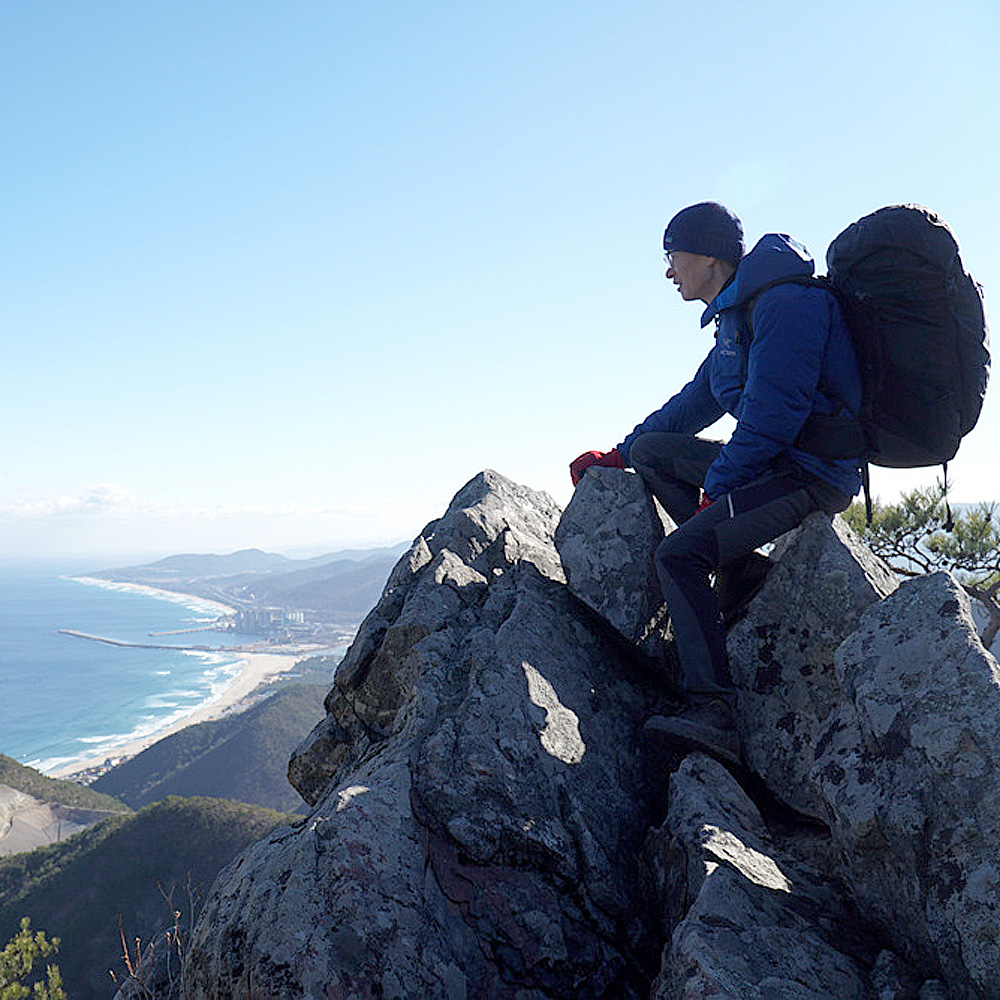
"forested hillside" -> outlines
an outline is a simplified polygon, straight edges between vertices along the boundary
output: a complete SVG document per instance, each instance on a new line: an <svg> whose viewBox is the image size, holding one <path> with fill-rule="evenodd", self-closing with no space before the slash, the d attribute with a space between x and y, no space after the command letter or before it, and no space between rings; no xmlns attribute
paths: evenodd
<svg viewBox="0 0 1000 1000"><path fill-rule="evenodd" d="M98 790L69 781L51 778L32 768L21 764L6 755L0 754L0 785L5 785L44 801L61 804L75 808L119 812L129 812L129 807L109 794L103 794Z"/></svg>
<svg viewBox="0 0 1000 1000"><path fill-rule="evenodd" d="M57 959L71 1000L106 1000L115 993L110 971L124 973L121 937L122 931L133 949L137 938L143 943L172 924L174 909L185 928L218 871L248 844L258 840L285 818L280 813L255 806L207 798L171 798L135 814L114 816L62 843L0 860L0 942L12 937L22 916L29 915L33 926L63 940Z"/></svg>
<svg viewBox="0 0 1000 1000"><path fill-rule="evenodd" d="M190 726L166 738L100 777L91 787L138 808L172 795L221 797L290 812L304 808L304 802L287 780L287 763L292 752L324 716L323 700L329 685L294 685L283 689L244 712L215 721Z"/></svg>

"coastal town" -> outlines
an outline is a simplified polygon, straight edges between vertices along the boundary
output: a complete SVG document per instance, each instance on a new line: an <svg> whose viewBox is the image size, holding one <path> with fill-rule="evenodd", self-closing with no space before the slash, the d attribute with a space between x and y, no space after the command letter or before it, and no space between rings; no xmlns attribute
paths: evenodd
<svg viewBox="0 0 1000 1000"><path fill-rule="evenodd" d="M331 684L334 668L352 640L363 617L376 602L398 553L398 548L294 560L254 550L222 556L174 556L149 565L97 571L74 577L75 581L111 590L139 593L187 605L197 613L181 627L148 631L148 640L62 626L55 631L69 639L121 648L200 654L215 662L220 657L234 664L225 683L206 701L154 731L86 759L66 763L51 773L86 786L166 736L199 722L212 722L248 709L285 683Z"/></svg>

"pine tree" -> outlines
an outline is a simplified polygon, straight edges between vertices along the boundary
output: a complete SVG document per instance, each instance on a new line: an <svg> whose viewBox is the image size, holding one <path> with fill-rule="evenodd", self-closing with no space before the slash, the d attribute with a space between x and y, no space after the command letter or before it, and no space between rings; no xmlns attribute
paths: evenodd
<svg viewBox="0 0 1000 1000"><path fill-rule="evenodd" d="M969 595L980 601L987 610L989 617L980 637L987 649L992 645L1000 629L1000 530L996 521L997 505L991 502L981 502L976 506L959 511L953 520L953 529L947 530L949 517L943 484L939 481L934 487L919 489L903 495L898 504L874 502L871 523L866 525L864 505L855 503L845 513L846 520L872 551L884 559L901 575L912 577L940 570L950 571Z"/></svg>
<svg viewBox="0 0 1000 1000"><path fill-rule="evenodd" d="M38 959L46 959L57 952L60 942L58 938L48 940L43 930L31 933L29 917L23 917L20 924L20 930L6 945L0 953L0 1000L67 1000L58 966L47 965L43 979L38 979L31 985L26 981L31 977Z"/></svg>

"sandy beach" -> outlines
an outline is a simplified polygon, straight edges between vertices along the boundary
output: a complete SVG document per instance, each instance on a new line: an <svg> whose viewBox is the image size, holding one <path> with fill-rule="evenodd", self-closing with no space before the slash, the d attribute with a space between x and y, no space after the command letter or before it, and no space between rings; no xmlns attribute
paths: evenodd
<svg viewBox="0 0 1000 1000"><path fill-rule="evenodd" d="M192 712L161 730L116 748L110 758L115 761L136 755L160 740L190 725L217 719L240 708L257 688L293 668L297 662L322 650L322 646L301 644L278 652L271 648L257 652L240 651L241 671L231 684L213 700L204 703ZM109 758L108 752L95 757L76 761L50 772L50 776L62 778L103 767Z"/></svg>
<svg viewBox="0 0 1000 1000"><path fill-rule="evenodd" d="M223 653L234 658L237 672L220 692L185 715L166 722L163 727L119 744L108 742L90 756L61 764L45 772L53 777L91 780L108 768L109 762L116 763L136 755L164 738L192 725L217 719L251 705L259 689L290 670L301 660L330 650L330 642L304 638L301 642L274 643L249 637L245 645L214 647L198 636L196 644L176 648ZM167 633L150 633L150 648L175 648L173 642L165 647L156 646L162 636L209 634L214 630L215 621L235 615L236 609L217 600L143 584L86 576L75 576L77 582L112 590L129 591L184 605L203 616L194 627ZM127 641L66 629L58 630L87 641L105 642L117 646L146 646L145 642Z"/></svg>
<svg viewBox="0 0 1000 1000"><path fill-rule="evenodd" d="M183 592L166 589L145 584L114 580L80 574L71 578L75 581L109 590L116 590L144 594L172 602L212 612L220 617L236 613L236 609L217 600Z"/></svg>

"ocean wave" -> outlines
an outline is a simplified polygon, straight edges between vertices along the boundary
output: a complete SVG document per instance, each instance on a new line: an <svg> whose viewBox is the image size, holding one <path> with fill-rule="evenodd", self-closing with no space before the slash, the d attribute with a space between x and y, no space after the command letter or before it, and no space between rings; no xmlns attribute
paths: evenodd
<svg viewBox="0 0 1000 1000"><path fill-rule="evenodd" d="M152 710L160 711L170 709L176 709L182 706L182 702L167 696L157 695L146 699L143 703L143 707Z"/></svg>
<svg viewBox="0 0 1000 1000"><path fill-rule="evenodd" d="M120 756L125 748L136 742L150 740L167 731L199 709L201 704L193 707L189 705L177 707L167 714L151 714L144 717L129 732L81 737L74 739L81 746L81 752L54 758L39 763L30 764L45 773L90 759L101 760L114 759Z"/></svg>
<svg viewBox="0 0 1000 1000"><path fill-rule="evenodd" d="M70 745L76 744L80 748L78 752L70 751L29 764L47 774L87 760L112 760L120 757L126 747L137 742L149 742L161 738L177 725L220 698L238 678L247 661L222 654L208 653L201 651L184 651L204 660L204 668L197 678L187 677L188 684L193 680L200 686L179 688L150 695L143 703L143 715L130 730L118 733L106 732L94 735L74 737Z"/></svg>
<svg viewBox="0 0 1000 1000"><path fill-rule="evenodd" d="M114 740L119 739L119 735L104 734L102 735L88 736L76 738L76 742L86 745L99 745Z"/></svg>
<svg viewBox="0 0 1000 1000"><path fill-rule="evenodd" d="M187 703L194 701L200 703L206 699L206 691L202 689L180 689L151 695L144 704L150 708L158 707L156 701L170 699L169 707L173 707L183 701Z"/></svg>
<svg viewBox="0 0 1000 1000"><path fill-rule="evenodd" d="M59 771L78 762L80 758L77 754L73 756L59 756L44 758L39 758L27 760L22 762L27 766L39 771L44 774L51 774L54 772Z"/></svg>
<svg viewBox="0 0 1000 1000"><path fill-rule="evenodd" d="M202 659L210 663L220 663L230 661L239 658L239 654L233 652L225 649L218 649L214 650L177 647L177 652L187 656Z"/></svg>

